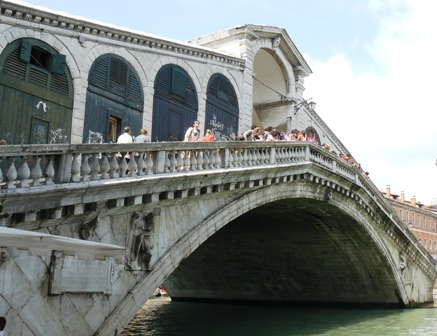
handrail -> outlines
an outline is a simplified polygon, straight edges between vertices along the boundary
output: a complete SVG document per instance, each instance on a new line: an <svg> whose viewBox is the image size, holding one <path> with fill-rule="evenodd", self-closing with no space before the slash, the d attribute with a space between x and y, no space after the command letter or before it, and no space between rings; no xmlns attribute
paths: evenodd
<svg viewBox="0 0 437 336"><path fill-rule="evenodd" d="M426 250L417 240L374 184L361 170L344 161L320 146L306 142L253 142L231 141L229 142L165 142L141 144L81 144L13 145L0 146L0 199L16 194L31 193L33 189L39 192L45 188L52 189L53 185L60 184L95 183L99 181L112 180L127 180L159 175L198 172L210 172L221 169L252 169L273 166L311 163L345 178L361 188L369 198L366 202L373 201L392 223L396 229L404 233L426 257Z"/></svg>
<svg viewBox="0 0 437 336"><path fill-rule="evenodd" d="M124 144L22 145L0 146L0 194L6 189L10 190L37 187L54 184L82 182L160 174L196 171L205 171L223 168L229 169L236 168L302 162L310 159L306 151L307 146L314 146L313 151L318 154L313 156L313 160L323 165L324 159L323 149L307 143L271 142L214 142L210 143L168 142L142 144Z"/></svg>

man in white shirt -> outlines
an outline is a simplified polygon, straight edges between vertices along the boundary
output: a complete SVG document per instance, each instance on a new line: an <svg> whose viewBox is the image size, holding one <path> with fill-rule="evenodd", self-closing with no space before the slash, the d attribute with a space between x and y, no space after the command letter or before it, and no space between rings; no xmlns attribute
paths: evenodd
<svg viewBox="0 0 437 336"><path fill-rule="evenodd" d="M117 142L118 143L133 143L133 140L131 135L131 130L129 126L125 126L127 127L124 127L124 133L119 136Z"/></svg>

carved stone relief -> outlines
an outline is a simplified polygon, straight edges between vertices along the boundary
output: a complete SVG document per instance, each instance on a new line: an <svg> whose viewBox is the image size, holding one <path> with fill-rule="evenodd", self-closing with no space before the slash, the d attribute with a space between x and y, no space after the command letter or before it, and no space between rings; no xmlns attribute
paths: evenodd
<svg viewBox="0 0 437 336"><path fill-rule="evenodd" d="M0 269L2 265L9 259L9 255L6 249L5 248L1 248L0 251Z"/></svg>
<svg viewBox="0 0 437 336"><path fill-rule="evenodd" d="M140 270L151 271L150 262L152 254L151 251L153 247L152 237L154 230L154 217L153 213L143 214L145 213L135 212L132 216L130 227L130 232L128 232L128 239L126 247L126 266L131 270Z"/></svg>

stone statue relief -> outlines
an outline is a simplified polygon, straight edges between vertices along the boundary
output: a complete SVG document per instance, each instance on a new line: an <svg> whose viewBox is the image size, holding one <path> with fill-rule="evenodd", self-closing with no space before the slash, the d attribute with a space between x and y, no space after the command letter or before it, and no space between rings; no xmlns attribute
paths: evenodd
<svg viewBox="0 0 437 336"><path fill-rule="evenodd" d="M408 264L407 259L404 253L400 252L399 257L399 268L401 272L404 287L409 294L411 295L412 292L414 288L414 284L413 280L414 276L414 272L412 275L412 272Z"/></svg>
<svg viewBox="0 0 437 336"><path fill-rule="evenodd" d="M154 229L154 218L153 213L143 214L145 213L135 212L132 216L130 227L130 232L128 232L128 239L126 247L126 266L131 270L141 270L150 271L151 251L153 247L152 242L152 237Z"/></svg>
<svg viewBox="0 0 437 336"><path fill-rule="evenodd" d="M280 42L281 41L280 36L277 36L272 39L272 50L276 52L279 46Z"/></svg>

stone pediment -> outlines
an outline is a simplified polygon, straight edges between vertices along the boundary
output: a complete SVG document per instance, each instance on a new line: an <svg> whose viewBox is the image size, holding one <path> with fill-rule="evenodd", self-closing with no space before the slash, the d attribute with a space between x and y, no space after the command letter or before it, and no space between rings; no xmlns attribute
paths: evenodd
<svg viewBox="0 0 437 336"><path fill-rule="evenodd" d="M249 24L245 24L217 32L204 36L190 40L189 42L213 48L237 57L241 57L240 53L240 48L235 47L240 45L241 40L246 40L251 42L260 39L267 39L271 41L270 49L275 52L280 50L294 69L299 71L299 75L305 77L312 73L311 69L296 46L291 39L285 29L272 26Z"/></svg>

